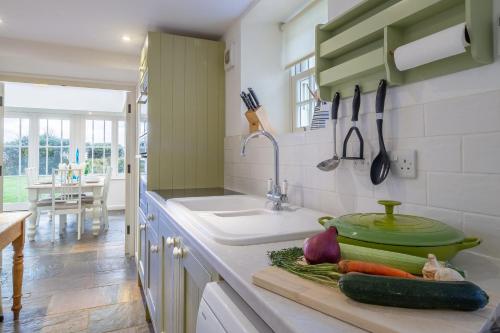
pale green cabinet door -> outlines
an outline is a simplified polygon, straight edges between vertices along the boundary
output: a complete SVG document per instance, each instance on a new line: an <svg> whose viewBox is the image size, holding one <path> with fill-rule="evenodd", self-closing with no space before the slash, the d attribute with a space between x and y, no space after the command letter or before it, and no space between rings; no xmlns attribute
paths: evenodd
<svg viewBox="0 0 500 333"><path fill-rule="evenodd" d="M173 256L173 249L178 239L174 233L171 224L172 223L165 214L160 213L160 243L162 244L161 265L162 265L161 272L161 309L160 320L162 324L162 332L167 333L175 332L174 322L175 296L174 291L175 263Z"/></svg>
<svg viewBox="0 0 500 333"><path fill-rule="evenodd" d="M139 242L138 247L138 261L137 266L138 274L141 282L144 286L145 279L146 265L146 256L147 252L146 247L147 243L146 242L146 221L141 209L138 209L139 232L138 241Z"/></svg>
<svg viewBox="0 0 500 333"><path fill-rule="evenodd" d="M177 311L176 316L176 328L175 332L186 333L195 333L197 316L199 305L205 285L212 280L211 274L207 270L200 262L193 253L190 252L187 246L182 244L174 248L173 252L176 263L176 285L177 297L175 307Z"/></svg>

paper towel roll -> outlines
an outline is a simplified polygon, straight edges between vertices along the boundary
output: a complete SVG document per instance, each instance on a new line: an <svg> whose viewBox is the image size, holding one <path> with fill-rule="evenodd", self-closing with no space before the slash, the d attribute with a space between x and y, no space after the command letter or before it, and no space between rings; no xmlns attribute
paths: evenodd
<svg viewBox="0 0 500 333"><path fill-rule="evenodd" d="M396 48L394 55L395 64L398 70L403 71L442 59L466 52L465 48L469 45L465 23L462 23L449 28Z"/></svg>

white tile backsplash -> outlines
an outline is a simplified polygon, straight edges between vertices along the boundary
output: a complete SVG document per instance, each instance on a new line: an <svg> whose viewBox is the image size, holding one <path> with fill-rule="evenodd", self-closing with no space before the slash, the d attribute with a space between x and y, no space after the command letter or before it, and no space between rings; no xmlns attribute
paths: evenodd
<svg viewBox="0 0 500 333"><path fill-rule="evenodd" d="M384 133L387 149L392 150L417 150L417 179L400 179L390 175L384 183L378 186L372 185L369 176L369 166L354 166L353 161L344 161L334 172L323 172L316 169L316 163L333 156L333 141L331 123L322 130L279 135L282 180L289 179L289 198L292 203L319 210L331 215L341 215L354 212L382 212L384 208L376 203L380 199L392 199L402 201L403 205L397 208L398 212L423 216L439 220L463 230L467 235L483 237L483 244L474 251L500 259L500 151L500 86L482 87L479 79L473 78L474 84L481 88L462 89L467 96L459 96L454 89L436 91L439 82L451 82L449 77L388 90L384 123ZM265 196L266 180L273 176L273 154L271 144L264 139L258 139L247 147L248 156L244 159L239 156L241 136L232 136L225 139L225 186L239 191ZM363 95L359 125L365 140L365 154L371 160L378 151L378 145L374 111L375 94ZM351 125L351 98L341 102L339 125L337 129L337 152L341 154L343 138ZM483 67L475 71L486 76L491 75ZM495 63L492 68L500 72L499 64Z"/></svg>
<svg viewBox="0 0 500 333"><path fill-rule="evenodd" d="M485 134L465 136L463 139L463 153L464 151L463 163L464 171L474 173L493 173L500 174L500 133L493 133L489 134Z"/></svg>

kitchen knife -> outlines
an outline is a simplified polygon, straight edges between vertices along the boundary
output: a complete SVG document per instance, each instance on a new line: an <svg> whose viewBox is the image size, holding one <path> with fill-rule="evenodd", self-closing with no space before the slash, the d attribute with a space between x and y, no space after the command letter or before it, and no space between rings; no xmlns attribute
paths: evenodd
<svg viewBox="0 0 500 333"><path fill-rule="evenodd" d="M250 94L251 98L252 97L255 104L257 108L260 107L260 103L257 97L257 96L252 88L249 87L248 90Z"/></svg>
<svg viewBox="0 0 500 333"><path fill-rule="evenodd" d="M252 107L247 98L246 94L243 92L241 92L240 96L246 106L248 110L252 109Z"/></svg>
<svg viewBox="0 0 500 333"><path fill-rule="evenodd" d="M257 108L257 107L252 99L252 97L248 94L244 92L242 93L245 94L246 98L246 99L251 107L251 109L255 111Z"/></svg>

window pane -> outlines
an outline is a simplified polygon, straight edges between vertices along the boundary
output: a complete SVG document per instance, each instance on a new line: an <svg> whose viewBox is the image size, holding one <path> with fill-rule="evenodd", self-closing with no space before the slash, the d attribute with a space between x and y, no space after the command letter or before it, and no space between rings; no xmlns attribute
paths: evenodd
<svg viewBox="0 0 500 333"><path fill-rule="evenodd" d="M119 159L118 162L118 174L120 174L124 173L125 162L124 159Z"/></svg>
<svg viewBox="0 0 500 333"><path fill-rule="evenodd" d="M3 165L4 171L6 176L15 175L19 175L19 148L15 147L6 147L4 148L3 159Z"/></svg>
<svg viewBox="0 0 500 333"><path fill-rule="evenodd" d="M59 147L55 148L50 148L49 146L48 150L48 154L47 158L48 164L48 174L52 174L52 170L58 168L59 164L60 162L61 164L61 151Z"/></svg>
<svg viewBox="0 0 500 333"><path fill-rule="evenodd" d="M305 79L300 80L300 89L301 93L299 102L300 101L305 101L309 99L309 93L310 95L308 88L310 81L309 83L309 78L305 78Z"/></svg>
<svg viewBox="0 0 500 333"><path fill-rule="evenodd" d="M62 156L61 163L69 163L69 147L63 147L62 150Z"/></svg>
<svg viewBox="0 0 500 333"><path fill-rule="evenodd" d="M29 119L22 119L21 122L21 145L26 146L28 146L29 140Z"/></svg>
<svg viewBox="0 0 500 333"><path fill-rule="evenodd" d="M51 146L60 146L61 144L62 131L61 126L61 120L53 119L49 119L48 122L48 145Z"/></svg>
<svg viewBox="0 0 500 333"><path fill-rule="evenodd" d="M85 141L87 145L91 145L93 142L92 132L93 126L93 121L91 120L86 120L86 141Z"/></svg>
<svg viewBox="0 0 500 333"><path fill-rule="evenodd" d="M104 121L100 120L94 120L94 125L93 134L94 144L103 144L104 142Z"/></svg>
<svg viewBox="0 0 500 333"><path fill-rule="evenodd" d="M104 153L105 160L104 161L104 167L108 167L111 166L111 148L105 148ZM103 168L103 172L105 171Z"/></svg>
<svg viewBox="0 0 500 333"><path fill-rule="evenodd" d="M46 148L39 148L39 174L42 175L47 175L46 164Z"/></svg>
<svg viewBox="0 0 500 333"><path fill-rule="evenodd" d="M124 158L125 156L125 149L123 147L119 147L118 150L118 158Z"/></svg>
<svg viewBox="0 0 500 333"><path fill-rule="evenodd" d="M86 152L85 169L85 174L93 173L92 172L92 148L88 148L90 147L86 148Z"/></svg>
<svg viewBox="0 0 500 333"><path fill-rule="evenodd" d="M28 166L28 147L25 147L21 148L21 167L20 174L25 174L25 170Z"/></svg>
<svg viewBox="0 0 500 333"><path fill-rule="evenodd" d="M103 160L104 154L104 148L94 148L93 153L93 173L100 174L102 174L104 170L103 171L103 166L104 158Z"/></svg>
<svg viewBox="0 0 500 333"><path fill-rule="evenodd" d="M303 72L309 69L308 59L304 60L303 60L300 65L301 65L301 72Z"/></svg>
<svg viewBox="0 0 500 333"><path fill-rule="evenodd" d="M19 118L4 118L4 145L8 145L17 146L19 143Z"/></svg>
<svg viewBox="0 0 500 333"><path fill-rule="evenodd" d="M39 144L40 146L44 146L46 145L47 121L46 119L40 119L39 122Z"/></svg>
<svg viewBox="0 0 500 333"><path fill-rule="evenodd" d="M125 147L126 137L126 125L125 121L118 121L118 145L124 147Z"/></svg>
<svg viewBox="0 0 500 333"><path fill-rule="evenodd" d="M315 66L315 58L314 56L310 58L309 59L309 68L314 68Z"/></svg>
<svg viewBox="0 0 500 333"><path fill-rule="evenodd" d="M62 145L67 146L69 146L70 142L70 121L68 120L63 120L62 123Z"/></svg>
<svg viewBox="0 0 500 333"><path fill-rule="evenodd" d="M104 142L109 143L113 142L112 141L112 121L105 121L105 129L104 134L105 132L105 137Z"/></svg>

